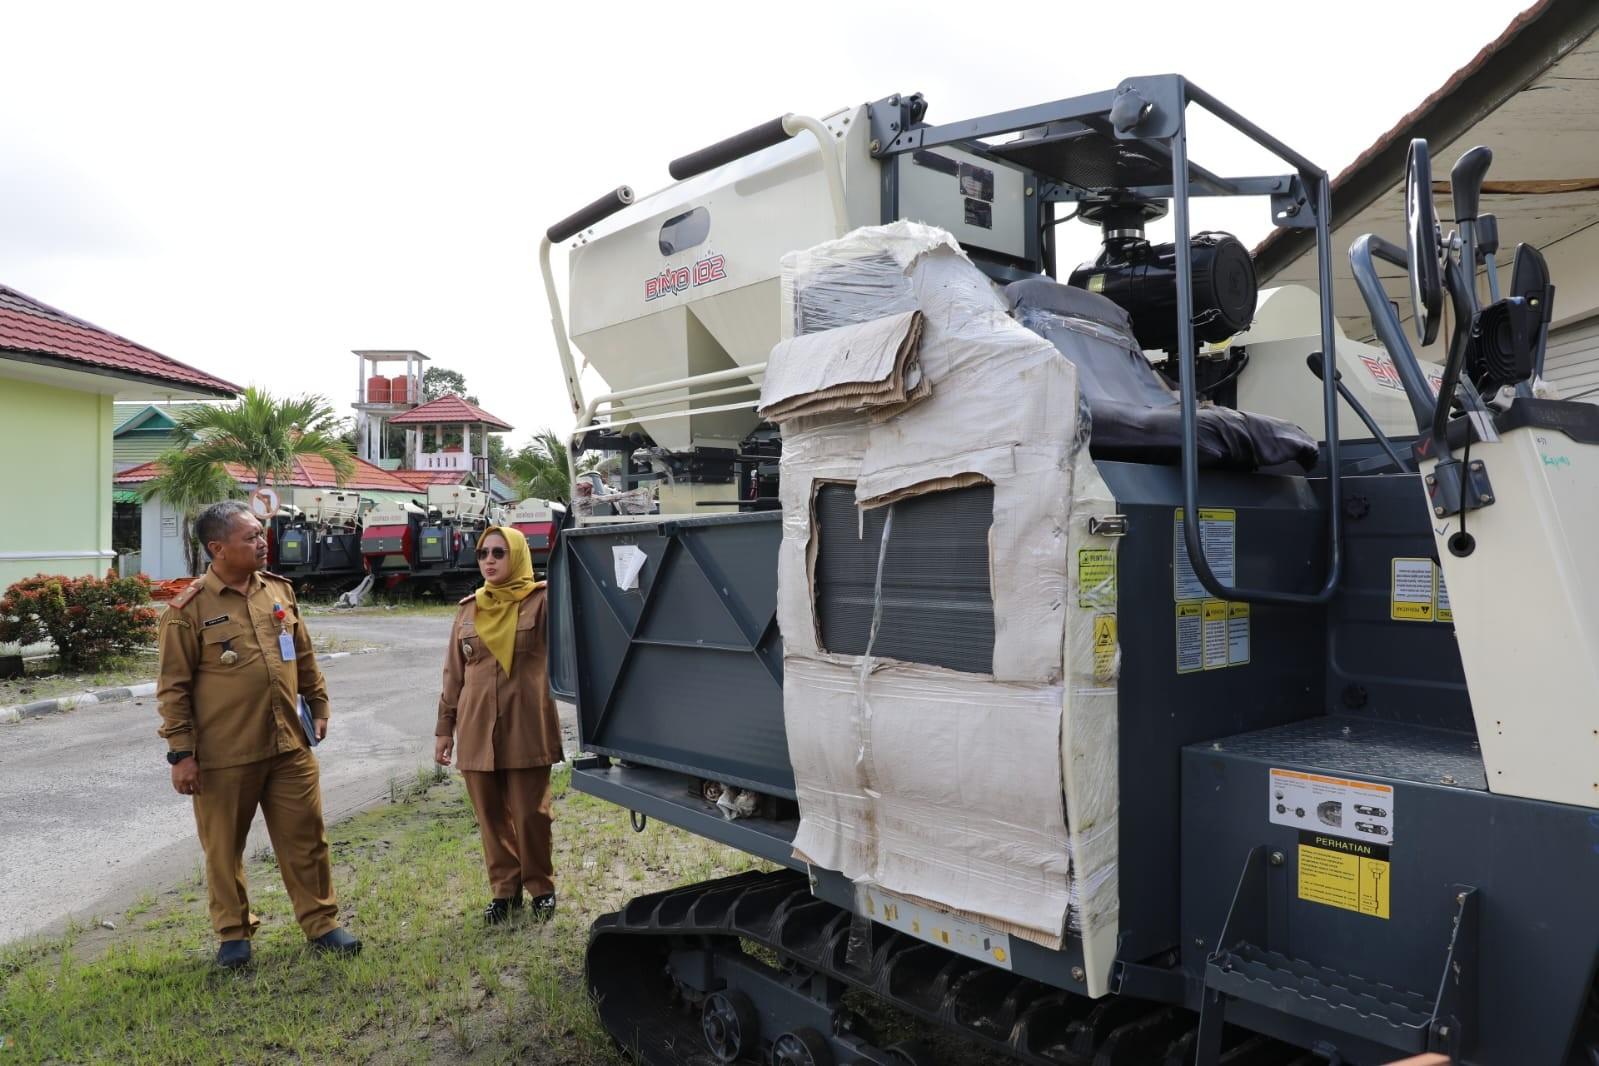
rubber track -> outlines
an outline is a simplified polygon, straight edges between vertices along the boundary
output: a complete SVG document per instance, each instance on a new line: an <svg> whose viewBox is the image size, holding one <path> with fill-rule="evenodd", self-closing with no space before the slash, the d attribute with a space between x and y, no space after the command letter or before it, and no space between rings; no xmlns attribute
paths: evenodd
<svg viewBox="0 0 1599 1066"><path fill-rule="evenodd" d="M978 962L877 925L873 927L869 960L860 946L850 959L852 913L812 896L804 875L786 870L769 873L751 873L635 898L618 912L600 917L591 928L586 975L603 1023L620 1046L648 1066L713 1063L700 1038L698 1017L676 996L666 957L674 946L711 944L731 953L741 950L737 939L756 943L796 968L835 979L1018 1062L1050 1066L1178 1066L1190 1062L1198 1017L1184 1008L1115 996L1094 1000ZM1223 1066L1298 1066L1318 1061L1303 1050L1240 1033L1222 1057Z"/></svg>

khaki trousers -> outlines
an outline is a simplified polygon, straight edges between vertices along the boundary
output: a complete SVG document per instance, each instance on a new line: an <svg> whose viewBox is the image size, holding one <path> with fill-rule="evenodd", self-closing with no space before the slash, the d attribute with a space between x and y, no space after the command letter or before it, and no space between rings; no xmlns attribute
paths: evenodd
<svg viewBox="0 0 1599 1066"><path fill-rule="evenodd" d="M337 910L333 888L329 848L324 829L317 761L308 748L250 763L217 769L200 768L200 792L193 799L195 817L204 854L211 921L220 941L250 939L259 923L249 906L243 858L248 832L258 807L262 810L284 884L292 902L297 920L309 940L337 928Z"/></svg>
<svg viewBox="0 0 1599 1066"><path fill-rule="evenodd" d="M476 812L493 898L506 899L515 897L523 885L533 897L554 893L551 834L550 766L488 771L462 771L469 796Z"/></svg>

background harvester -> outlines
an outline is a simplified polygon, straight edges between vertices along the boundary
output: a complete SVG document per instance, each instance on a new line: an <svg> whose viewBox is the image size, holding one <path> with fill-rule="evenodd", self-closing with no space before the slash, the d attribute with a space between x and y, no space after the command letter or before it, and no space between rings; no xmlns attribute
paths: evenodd
<svg viewBox="0 0 1599 1066"><path fill-rule="evenodd" d="M371 504L352 491L296 488L271 522L272 550L271 568L294 581L297 587L309 594L337 594L357 585L367 573L361 549L363 511Z"/></svg>

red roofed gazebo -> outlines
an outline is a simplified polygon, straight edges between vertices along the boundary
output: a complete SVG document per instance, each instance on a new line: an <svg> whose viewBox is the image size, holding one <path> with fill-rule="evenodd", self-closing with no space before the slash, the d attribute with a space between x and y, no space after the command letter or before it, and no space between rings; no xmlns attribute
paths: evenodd
<svg viewBox="0 0 1599 1066"><path fill-rule="evenodd" d="M395 472L402 477L421 475L431 477L444 472L476 473L480 485L489 485L488 454L488 433L510 431L515 427L458 395L448 394L388 419L388 424L413 429L406 459L407 467ZM474 430L481 444L474 447Z"/></svg>

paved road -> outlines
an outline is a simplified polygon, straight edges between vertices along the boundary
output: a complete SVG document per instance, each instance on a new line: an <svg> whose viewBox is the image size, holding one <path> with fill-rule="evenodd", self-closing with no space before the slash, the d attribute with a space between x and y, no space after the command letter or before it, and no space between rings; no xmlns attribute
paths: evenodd
<svg viewBox="0 0 1599 1066"><path fill-rule="evenodd" d="M62 926L70 918L115 913L146 890L163 888L198 871L200 856L190 804L172 791L153 698L50 715L0 727L0 942ZM379 650L324 663L334 713L328 739L320 749L325 810L331 822L388 795L390 777L408 777L431 764L432 732L448 615L316 614L308 618L314 636L336 638L343 647L377 646ZM251 836L249 855L268 842L259 816Z"/></svg>

